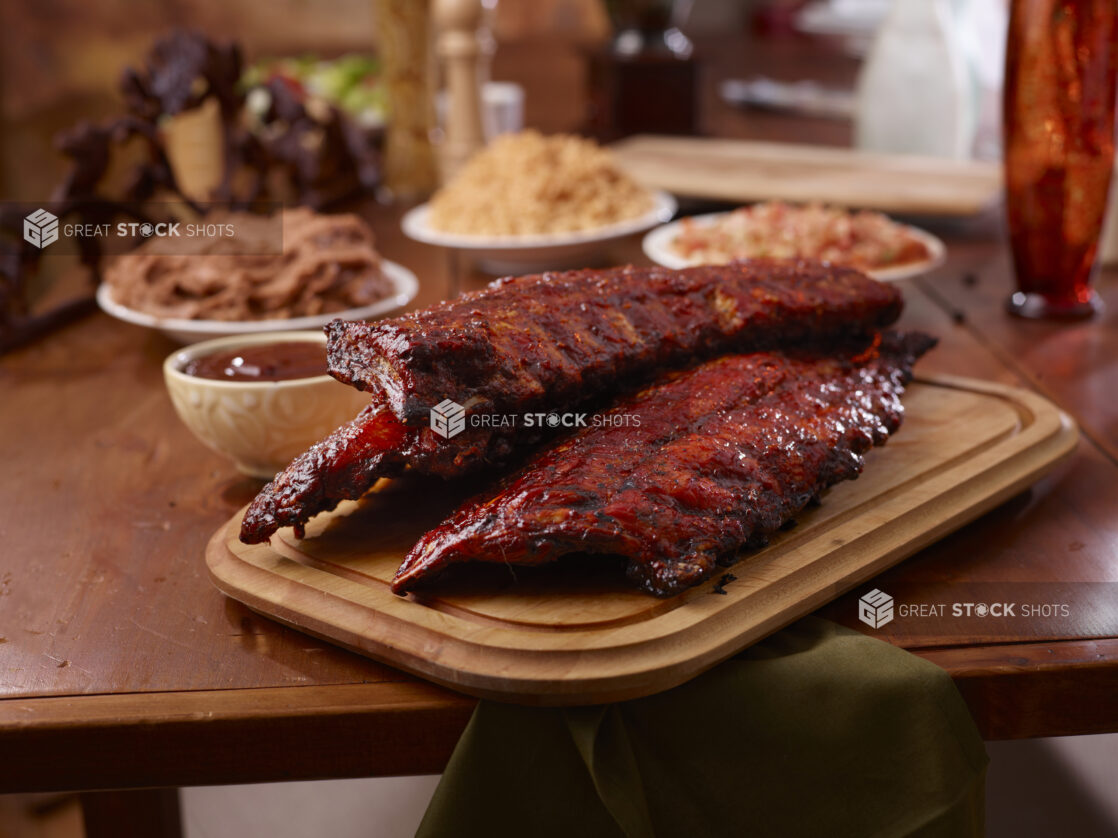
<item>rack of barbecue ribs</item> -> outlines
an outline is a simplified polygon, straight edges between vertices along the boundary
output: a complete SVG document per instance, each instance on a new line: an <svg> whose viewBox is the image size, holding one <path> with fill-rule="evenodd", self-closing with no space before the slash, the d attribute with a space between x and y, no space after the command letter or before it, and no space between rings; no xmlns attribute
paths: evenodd
<svg viewBox="0 0 1118 838"><path fill-rule="evenodd" d="M619 394L665 371L720 354L805 345L821 346L871 335L900 316L901 293L852 269L811 262L756 260L681 270L634 267L553 273L497 280L486 288L425 310L372 324L336 320L327 327L330 372L339 380L372 392L373 402L357 418L303 454L261 491L242 519L241 540L250 543L266 541L279 527L294 526L301 537L304 522L344 500L359 498L379 479L407 471L450 477L505 463L515 449L538 441L540 432L517 425L472 425L447 440L427 426L429 410L449 398L473 414L566 410L593 399Z"/></svg>
<svg viewBox="0 0 1118 838"><path fill-rule="evenodd" d="M742 548L761 545L826 488L861 473L864 453L899 428L902 415L901 396L915 360L936 342L921 333L888 334L860 352L762 352L722 357L664 377L604 414L604 421L549 445L495 488L472 499L415 544L398 571L392 588L399 594L422 585L453 564L478 561L522 565L543 564L573 553L608 554L627 558L627 578L642 589L660 596L673 595L710 577L721 563L735 562Z"/></svg>
<svg viewBox="0 0 1118 838"><path fill-rule="evenodd" d="M851 269L810 262L755 260L677 270L656 267L632 267L552 273L499 279L484 289L412 314L374 324L336 320L327 327L329 371L340 381L374 393L406 425L426 422L430 408L448 398L476 413L554 407L581 401L591 394L609 390L625 379L690 362L694 358L746 348L755 350L864 334L894 322L903 307L899 291Z"/></svg>

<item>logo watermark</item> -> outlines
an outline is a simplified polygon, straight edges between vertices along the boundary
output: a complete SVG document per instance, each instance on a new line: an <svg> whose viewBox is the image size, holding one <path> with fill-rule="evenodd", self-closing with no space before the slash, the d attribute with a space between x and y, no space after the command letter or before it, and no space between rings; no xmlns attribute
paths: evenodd
<svg viewBox="0 0 1118 838"><path fill-rule="evenodd" d="M879 589L875 589L858 599L858 619L872 628L879 628L894 620L894 601L892 597Z"/></svg>
<svg viewBox="0 0 1118 838"><path fill-rule="evenodd" d="M23 237L25 241L40 249L45 248L59 239L59 217L44 209L40 208L25 216L23 226Z"/></svg>
<svg viewBox="0 0 1118 838"><path fill-rule="evenodd" d="M530 429L578 429L592 427L640 427L641 421L639 415L611 411L604 413L574 412L490 413L470 413L460 404L448 398L430 409L430 427L437 434L446 439L452 438L467 428L508 429L519 427Z"/></svg>
<svg viewBox="0 0 1118 838"><path fill-rule="evenodd" d="M1088 626L1092 636L1118 636L1118 611L1112 607L1118 600L1118 582L961 582L937 584L917 589L901 582L890 594L875 588L859 598L853 608L849 605L835 619L851 625L861 623L877 630L888 624L890 636L934 644L953 636L999 640L1041 639L1062 637L1069 631L1081 632Z"/></svg>
<svg viewBox="0 0 1118 838"><path fill-rule="evenodd" d="M446 399L430 410L430 426L435 433L447 439L452 438L463 431L466 426L466 420L465 407L449 399Z"/></svg>
<svg viewBox="0 0 1118 838"><path fill-rule="evenodd" d="M282 205L274 202L262 202L254 205L251 212L231 212L229 205L215 203L198 205L198 212L173 203L147 202L143 209L148 218L131 217L112 205L93 202L73 205L62 203L29 204L22 202L3 202L4 217L22 218L22 238L31 246L43 250L52 245L47 255L80 254L94 248L105 255L126 253L150 240L160 240L159 253L193 255L208 252L216 246L222 255L269 255L283 253Z"/></svg>

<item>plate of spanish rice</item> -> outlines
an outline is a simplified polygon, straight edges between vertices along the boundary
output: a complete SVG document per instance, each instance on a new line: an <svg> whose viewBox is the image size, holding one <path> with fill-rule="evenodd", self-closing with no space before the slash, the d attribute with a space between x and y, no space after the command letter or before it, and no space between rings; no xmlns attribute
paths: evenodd
<svg viewBox="0 0 1118 838"><path fill-rule="evenodd" d="M677 204L669 193L651 190L634 181L616 165L612 152L587 139L571 135L546 136L532 130L498 137L477 155L426 203L409 211L402 220L403 232L414 240L468 252L485 271L498 274L529 273L552 269L587 266L613 240L645 231L672 218Z"/></svg>

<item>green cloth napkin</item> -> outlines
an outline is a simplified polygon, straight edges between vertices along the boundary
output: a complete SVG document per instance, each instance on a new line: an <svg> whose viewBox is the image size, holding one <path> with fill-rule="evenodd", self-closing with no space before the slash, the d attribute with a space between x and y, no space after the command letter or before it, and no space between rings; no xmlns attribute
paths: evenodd
<svg viewBox="0 0 1118 838"><path fill-rule="evenodd" d="M588 838L663 836L967 836L983 834L986 751L966 707L949 677L939 668L889 644L811 616L774 635L688 683L658 695L610 705L569 708L532 708L484 701L479 704L450 761L417 834L423 838L438 836L576 836Z"/></svg>

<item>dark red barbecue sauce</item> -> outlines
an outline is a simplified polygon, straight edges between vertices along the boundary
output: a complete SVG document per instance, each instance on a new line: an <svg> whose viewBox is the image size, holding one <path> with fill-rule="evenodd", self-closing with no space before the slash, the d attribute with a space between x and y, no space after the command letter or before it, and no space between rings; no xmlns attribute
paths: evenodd
<svg viewBox="0 0 1118 838"><path fill-rule="evenodd" d="M322 343L306 341L289 341L280 343L252 345L218 352L195 359L186 364L182 371L188 375L212 380L269 382L305 378L327 374L326 348Z"/></svg>

